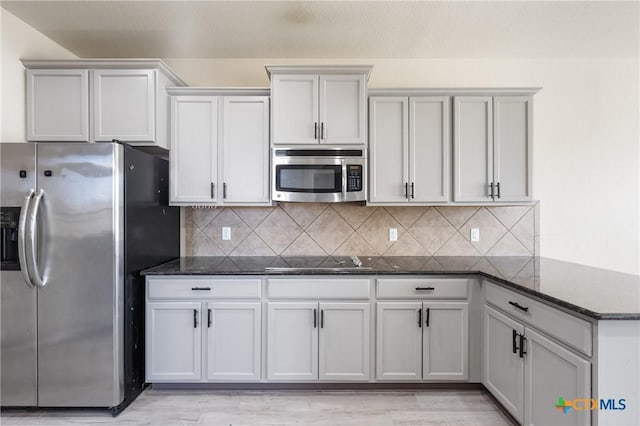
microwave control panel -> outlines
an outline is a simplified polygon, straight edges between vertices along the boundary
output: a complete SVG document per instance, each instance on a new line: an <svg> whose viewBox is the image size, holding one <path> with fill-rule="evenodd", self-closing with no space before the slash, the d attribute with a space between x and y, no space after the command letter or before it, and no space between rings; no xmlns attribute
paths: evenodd
<svg viewBox="0 0 640 426"><path fill-rule="evenodd" d="M359 192L363 190L363 169L362 165L346 165L347 175L347 192Z"/></svg>

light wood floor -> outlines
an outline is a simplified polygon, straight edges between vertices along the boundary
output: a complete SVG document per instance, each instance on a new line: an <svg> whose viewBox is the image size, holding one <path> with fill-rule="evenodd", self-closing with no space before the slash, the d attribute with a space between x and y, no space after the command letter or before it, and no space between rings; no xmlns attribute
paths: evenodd
<svg viewBox="0 0 640 426"><path fill-rule="evenodd" d="M367 425L455 425L496 426L512 425L483 390L369 391L256 391L160 390L148 389L121 414L115 418L105 412L83 411L16 411L2 412L1 425L78 425L101 424L156 425L292 425Z"/></svg>

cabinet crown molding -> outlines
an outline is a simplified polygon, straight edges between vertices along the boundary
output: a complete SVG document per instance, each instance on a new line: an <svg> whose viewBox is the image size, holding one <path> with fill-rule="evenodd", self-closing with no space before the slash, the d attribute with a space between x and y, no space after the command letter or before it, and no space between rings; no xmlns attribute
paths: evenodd
<svg viewBox="0 0 640 426"><path fill-rule="evenodd" d="M167 87L167 93L171 96L270 96L270 88L260 87Z"/></svg>
<svg viewBox="0 0 640 426"><path fill-rule="evenodd" d="M97 59L46 60L34 59L21 59L23 66L28 69L157 69L164 73L172 82L175 86L186 86L187 84L165 63L160 59L151 58L115 59L107 59L99 58Z"/></svg>
<svg viewBox="0 0 640 426"><path fill-rule="evenodd" d="M339 75L350 74L363 74L366 76L366 80L368 81L374 65L264 65L269 78L271 79L272 74L335 74Z"/></svg>
<svg viewBox="0 0 640 426"><path fill-rule="evenodd" d="M542 87L515 87L511 88L505 87L489 88L491 87L449 88L368 88L368 96L430 96L434 95L447 96L462 96L466 95L483 96L516 95L533 95L542 90Z"/></svg>

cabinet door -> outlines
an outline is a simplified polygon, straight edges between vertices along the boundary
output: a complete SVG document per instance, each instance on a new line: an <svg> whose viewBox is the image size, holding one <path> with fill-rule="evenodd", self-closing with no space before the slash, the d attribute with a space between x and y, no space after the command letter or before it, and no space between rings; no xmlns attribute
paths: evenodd
<svg viewBox="0 0 640 426"><path fill-rule="evenodd" d="M492 97L468 96L470 97L454 97L454 201L479 202L485 202L492 201L491 192L489 185L493 182L493 136Z"/></svg>
<svg viewBox="0 0 640 426"><path fill-rule="evenodd" d="M408 97L370 97L369 101L370 151L370 195L369 199L371 203L408 203L407 195L409 150L408 133Z"/></svg>
<svg viewBox="0 0 640 426"><path fill-rule="evenodd" d="M205 321L207 329L207 379L215 381L260 381L261 328L260 313L261 304L259 302L251 303L221 302L219 303L208 303Z"/></svg>
<svg viewBox="0 0 640 426"><path fill-rule="evenodd" d="M494 178L500 189L495 191L499 196L495 201L528 201L532 199L532 116L532 98L528 96L506 96L493 98L494 163Z"/></svg>
<svg viewBox="0 0 640 426"><path fill-rule="evenodd" d="M273 380L298 381L318 380L318 304L309 302L296 302L294 303L268 303L267 345L268 379Z"/></svg>
<svg viewBox="0 0 640 426"><path fill-rule="evenodd" d="M272 82L273 119L272 128L273 144L317 144L319 140L318 99L318 75L272 75Z"/></svg>
<svg viewBox="0 0 640 426"><path fill-rule="evenodd" d="M153 382L199 381L201 377L201 306L199 302L161 302L161 303L146 303L146 381Z"/></svg>
<svg viewBox="0 0 640 426"><path fill-rule="evenodd" d="M184 205L215 204L217 197L217 145L218 135L217 98L201 96L176 96L171 98L171 138L170 161L170 203L174 205Z"/></svg>
<svg viewBox="0 0 640 426"><path fill-rule="evenodd" d="M89 141L89 120L88 71L75 69L63 70L53 70L27 69L26 74L27 141Z"/></svg>
<svg viewBox="0 0 640 426"><path fill-rule="evenodd" d="M524 327L520 324L486 305L484 305L484 329L483 352L484 360L483 377L485 386L519 422L523 423L524 405L524 363L517 349L519 338L513 333L524 334Z"/></svg>
<svg viewBox="0 0 640 426"><path fill-rule="evenodd" d="M156 112L156 70L94 70L93 75L94 113L94 141L110 141L114 139L130 142L155 142Z"/></svg>
<svg viewBox="0 0 640 426"><path fill-rule="evenodd" d="M409 101L409 163L410 201L421 202L430 202L449 201L450 197L450 153L451 149L450 130L450 97L412 97Z"/></svg>
<svg viewBox="0 0 640 426"><path fill-rule="evenodd" d="M365 109L365 76L349 75L326 75L319 78L320 88L319 118L320 124L320 143L327 144L353 144L362 145L366 144Z"/></svg>
<svg viewBox="0 0 640 426"><path fill-rule="evenodd" d="M376 379L381 380L420 380L422 376L422 324L421 317L422 303L390 303L382 302L377 304L376 357Z"/></svg>
<svg viewBox="0 0 640 426"><path fill-rule="evenodd" d="M558 398L562 397L566 401L577 399L591 398L591 387L590 378L591 374L590 363L539 334L527 328L526 332L525 379L525 405L526 409L525 420L525 425L591 425L591 412L587 410L580 410L570 409L565 413L563 409L552 407L558 404Z"/></svg>
<svg viewBox="0 0 640 426"><path fill-rule="evenodd" d="M320 303L319 356L319 379L324 380L334 380L338 381L351 380L368 380L370 376L369 370L370 358L370 303Z"/></svg>
<svg viewBox="0 0 640 426"><path fill-rule="evenodd" d="M423 364L423 380L466 380L468 376L468 304L464 303L442 302L424 303Z"/></svg>
<svg viewBox="0 0 640 426"><path fill-rule="evenodd" d="M261 97L238 96L234 97L225 97L223 104L222 175L224 204L243 203L266 203L270 202L269 186L269 98L265 96Z"/></svg>

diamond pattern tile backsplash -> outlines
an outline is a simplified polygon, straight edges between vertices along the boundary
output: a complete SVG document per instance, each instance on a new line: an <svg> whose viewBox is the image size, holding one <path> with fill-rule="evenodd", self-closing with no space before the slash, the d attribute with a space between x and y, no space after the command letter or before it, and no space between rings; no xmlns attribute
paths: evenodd
<svg viewBox="0 0 640 426"><path fill-rule="evenodd" d="M539 255L538 243L539 235L539 204L531 206L499 206L479 207L457 206L433 207L369 207L350 204L308 203L282 203L276 207L184 208L186 242L184 256L259 256L272 255L295 256L355 255L368 256L524 256ZM480 228L480 242L470 242L470 228ZM224 226L231 227L231 241L222 241L221 232ZM398 228L398 241L389 241L389 228Z"/></svg>

